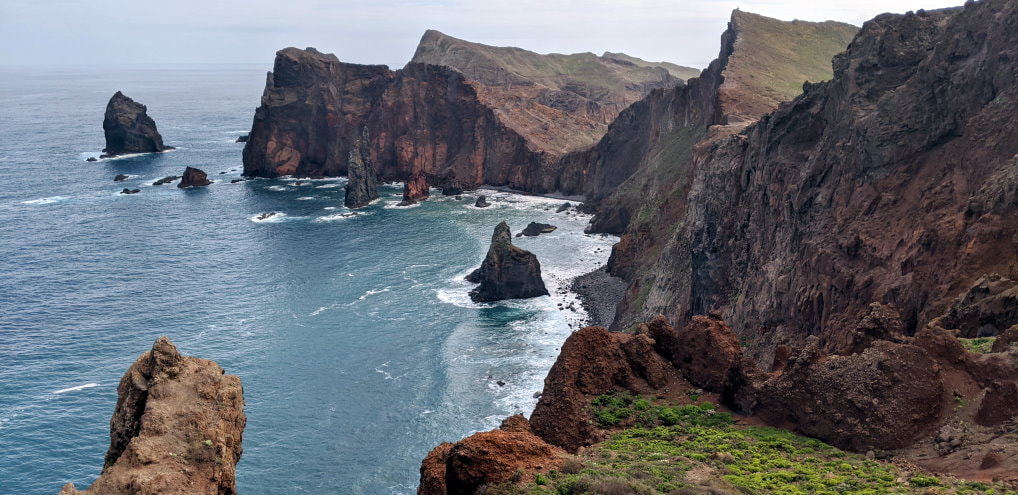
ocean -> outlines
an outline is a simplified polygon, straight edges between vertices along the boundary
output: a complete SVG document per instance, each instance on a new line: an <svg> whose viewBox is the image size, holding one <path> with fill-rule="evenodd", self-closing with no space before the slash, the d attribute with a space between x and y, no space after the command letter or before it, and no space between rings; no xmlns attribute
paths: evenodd
<svg viewBox="0 0 1018 495"><path fill-rule="evenodd" d="M55 494L67 481L86 488L100 473L120 376L159 335L168 335L182 353L213 360L243 380L248 421L237 474L242 494L321 493L352 494L413 494L420 462L432 446L497 426L503 417L520 412L529 414L562 342L584 317L568 281L605 263L616 237L582 233L590 218L572 211L555 213L562 200L491 191L468 192L461 200L439 195L415 207L397 208L401 186L385 185L380 200L353 215L343 207L343 179L303 181L290 178L229 183L241 175L241 148L235 139L249 130L269 66L148 66L144 67L6 68L0 70L0 333L0 494ZM465 275L482 261L494 226L504 219L516 233L532 220L558 226L554 233L514 241L539 256L551 297L484 305L470 303ZM87 162L103 148L102 118L107 100L118 89L146 106L172 152ZM215 184L192 190L150 184L161 177L180 174L189 165L206 171ZM489 195L490 209L472 207L478 193ZM141 189L138 195L119 195L124 187ZM117 173L131 176L124 182L112 181Z"/></svg>

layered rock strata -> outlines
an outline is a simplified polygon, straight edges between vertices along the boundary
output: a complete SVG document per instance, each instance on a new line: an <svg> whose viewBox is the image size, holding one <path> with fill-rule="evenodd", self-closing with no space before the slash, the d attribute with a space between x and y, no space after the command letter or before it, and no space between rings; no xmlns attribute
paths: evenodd
<svg viewBox="0 0 1018 495"><path fill-rule="evenodd" d="M242 439L245 423L243 388L237 376L224 374L224 370L212 361L181 355L167 337L159 337L150 350L142 354L120 381L116 408L110 421L110 443L100 476L88 489L79 491L70 483L61 490L61 495L84 494L237 494L235 466L242 455Z"/></svg>

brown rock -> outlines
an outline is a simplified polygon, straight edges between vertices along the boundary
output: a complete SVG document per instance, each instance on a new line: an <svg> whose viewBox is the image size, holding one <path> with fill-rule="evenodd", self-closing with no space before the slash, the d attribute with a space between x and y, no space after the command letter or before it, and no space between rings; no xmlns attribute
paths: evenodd
<svg viewBox="0 0 1018 495"><path fill-rule="evenodd" d="M197 187L210 185L212 182L207 178L207 174L203 171L199 169L190 167L186 167L180 181L177 186L178 188Z"/></svg>
<svg viewBox="0 0 1018 495"><path fill-rule="evenodd" d="M1018 323L1018 282L995 273L980 278L964 293L956 299L946 313L936 320L944 328L958 330L960 336L969 338L993 336Z"/></svg>
<svg viewBox="0 0 1018 495"><path fill-rule="evenodd" d="M1018 384L1013 381L994 381L987 390L974 419L979 424L986 426L995 426L1015 418L1018 413Z"/></svg>
<svg viewBox="0 0 1018 495"><path fill-rule="evenodd" d="M695 316L685 328L678 332L672 329L663 316L657 316L649 325L650 336L656 341L655 349L662 355L668 358L674 366L682 371L683 375L690 383L709 391L721 393L732 392L732 388L741 382L736 377L741 373L742 361L742 350L737 337L724 321L717 318L706 316Z"/></svg>
<svg viewBox="0 0 1018 495"><path fill-rule="evenodd" d="M443 443L429 454L422 464L421 481L418 490L419 495L474 494L480 487L510 481L525 482L535 472L556 469L563 463L566 453L531 433L525 425L526 420L520 416L501 429L477 433L453 444Z"/></svg>
<svg viewBox="0 0 1018 495"><path fill-rule="evenodd" d="M147 114L147 108L143 105L117 91L110 99L106 108L103 124L106 142L103 157L110 157L124 154L160 152L174 148L163 144L162 136L157 131L155 123Z"/></svg>
<svg viewBox="0 0 1018 495"><path fill-rule="evenodd" d="M414 173L404 182L403 199L399 206L408 206L429 198L430 194L426 176L420 173Z"/></svg>
<svg viewBox="0 0 1018 495"><path fill-rule="evenodd" d="M159 337L150 351L142 354L123 377L118 387L118 401L110 423L110 445L101 474L88 490L78 491L70 483L61 490L62 494L88 493L95 494L132 493L141 494L237 494L235 467L242 453L242 436L245 423L243 389L238 377L224 374L223 369L211 361L181 355L167 337Z"/></svg>
<svg viewBox="0 0 1018 495"><path fill-rule="evenodd" d="M1000 333L995 340L991 348L991 352L1005 352L1010 350L1014 344L1018 343L1018 325L1012 325L1012 326Z"/></svg>

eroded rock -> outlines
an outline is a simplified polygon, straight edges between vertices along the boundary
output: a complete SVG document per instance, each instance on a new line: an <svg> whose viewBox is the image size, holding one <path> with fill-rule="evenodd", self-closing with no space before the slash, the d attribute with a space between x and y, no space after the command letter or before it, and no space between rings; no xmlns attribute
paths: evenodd
<svg viewBox="0 0 1018 495"><path fill-rule="evenodd" d="M480 284L470 292L471 299L476 302L488 302L509 299L531 298L549 294L542 279L540 264L535 255L512 244L510 228L502 221L494 230L490 246L486 256L480 267L467 277L468 281Z"/></svg>

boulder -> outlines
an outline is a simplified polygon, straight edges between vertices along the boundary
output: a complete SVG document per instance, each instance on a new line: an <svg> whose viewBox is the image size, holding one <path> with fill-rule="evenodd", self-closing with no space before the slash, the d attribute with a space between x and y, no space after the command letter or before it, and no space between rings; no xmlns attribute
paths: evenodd
<svg viewBox="0 0 1018 495"><path fill-rule="evenodd" d="M164 145L161 135L157 131L155 122L147 114L146 106L136 102L119 91L117 91L108 102L103 122L106 144L104 157L110 157L125 154L159 152L174 148Z"/></svg>
<svg viewBox="0 0 1018 495"><path fill-rule="evenodd" d="M490 203L487 202L486 197L485 195L480 195L477 199L474 206L478 208L485 208L490 206Z"/></svg>
<svg viewBox="0 0 1018 495"><path fill-rule="evenodd" d="M170 183L181 178L180 176L167 176L152 183L153 186L158 186Z"/></svg>
<svg viewBox="0 0 1018 495"><path fill-rule="evenodd" d="M186 167L180 182L177 186L178 188L197 187L210 185L212 182L208 180L207 175L205 172L199 169L190 167Z"/></svg>
<svg viewBox="0 0 1018 495"><path fill-rule="evenodd" d="M556 230L558 228L553 225L534 222L530 222L526 228L517 236L526 236L530 237L539 235L545 233L550 233Z"/></svg>
<svg viewBox="0 0 1018 495"><path fill-rule="evenodd" d="M116 182L120 182L125 180L129 178L129 176L125 174L119 174L115 176L114 181Z"/></svg>
<svg viewBox="0 0 1018 495"><path fill-rule="evenodd" d="M348 181L345 188L346 194L344 202L345 206L352 209L366 206L379 197L377 190L375 175L372 168L369 156L367 152L368 142L367 128L365 127L360 137L355 141L350 149L347 172Z"/></svg>
<svg viewBox="0 0 1018 495"><path fill-rule="evenodd" d="M531 298L549 294L541 276L540 263L534 254L513 245L511 239L511 232L506 222L501 222L494 230L487 255L480 267L468 276L467 280L480 285L469 293L473 302L488 302L508 299Z"/></svg>
<svg viewBox="0 0 1018 495"><path fill-rule="evenodd" d="M572 207L571 203L567 202L566 202L562 204L556 209L556 213L560 213L567 210Z"/></svg>
<svg viewBox="0 0 1018 495"><path fill-rule="evenodd" d="M419 201L425 200L430 196L429 189L425 175L418 173L414 173L408 178L404 184L403 199L399 206L407 206L415 204Z"/></svg>
<svg viewBox="0 0 1018 495"><path fill-rule="evenodd" d="M140 189L133 189L125 188L119 193L122 194L136 194L140 192Z"/></svg>
<svg viewBox="0 0 1018 495"><path fill-rule="evenodd" d="M90 157L85 160L88 162L97 162L98 160L98 158L94 157Z"/></svg>
<svg viewBox="0 0 1018 495"><path fill-rule="evenodd" d="M235 467L242 454L242 435L246 422L242 384L237 376L224 374L224 370L212 361L181 355L169 339L160 336L150 351L143 353L122 378L118 387L118 400L110 422L110 442L101 473L88 490L79 491L70 482L60 491L61 495L130 493L149 494L237 494Z"/></svg>

